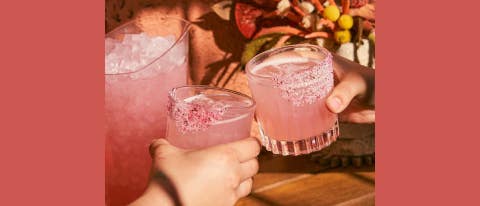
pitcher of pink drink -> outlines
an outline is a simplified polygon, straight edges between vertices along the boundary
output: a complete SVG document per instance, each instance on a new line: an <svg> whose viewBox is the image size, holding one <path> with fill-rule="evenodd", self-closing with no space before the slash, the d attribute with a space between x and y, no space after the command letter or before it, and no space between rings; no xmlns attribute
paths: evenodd
<svg viewBox="0 0 480 206"><path fill-rule="evenodd" d="M182 19L171 17L157 17L148 19L148 21L135 20L127 23L107 34L105 38L105 107L106 129L106 191L106 205L111 206L127 205L141 195L147 183L151 161L148 151L148 147L153 138L165 137L168 93L169 89L187 84L188 56L188 33L191 23Z"/></svg>

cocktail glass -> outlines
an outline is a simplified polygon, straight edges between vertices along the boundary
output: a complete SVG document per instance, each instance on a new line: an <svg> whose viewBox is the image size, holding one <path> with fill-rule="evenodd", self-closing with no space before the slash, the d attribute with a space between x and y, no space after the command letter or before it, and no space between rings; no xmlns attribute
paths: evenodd
<svg viewBox="0 0 480 206"><path fill-rule="evenodd" d="M169 111L167 123L167 139L172 144L178 147L189 149L197 149L234 141L249 137L255 108L255 101L246 95L235 91L213 87L196 85L198 86L185 86L172 89L169 95Z"/></svg>
<svg viewBox="0 0 480 206"><path fill-rule="evenodd" d="M188 21L173 17L160 17L146 21L131 21L108 33L105 38L106 47L105 54L105 107L106 129L106 202L108 206L127 205L141 195L147 184L151 160L148 151L148 147L153 138L165 137L168 91L175 87L187 84L189 32L190 25ZM121 68L127 60L139 63L131 68ZM113 45L119 47L118 43L124 43L122 52L115 50ZM133 46L126 42L133 42L140 38L144 41ZM116 60L107 55L118 55ZM152 47L153 38L155 38L156 45Z"/></svg>
<svg viewBox="0 0 480 206"><path fill-rule="evenodd" d="M246 66L247 77L250 89L257 104L256 119L258 123L263 145L268 150L275 154L290 155L307 154L322 149L335 141L339 134L338 121L337 115L328 110L325 103L326 97L330 94L334 84L332 57L329 51L321 47L313 45L300 44L287 46L266 51L254 57Z"/></svg>

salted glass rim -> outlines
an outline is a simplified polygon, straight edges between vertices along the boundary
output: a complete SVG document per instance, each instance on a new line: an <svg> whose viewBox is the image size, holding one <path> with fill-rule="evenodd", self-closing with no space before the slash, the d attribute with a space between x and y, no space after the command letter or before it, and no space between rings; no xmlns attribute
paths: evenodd
<svg viewBox="0 0 480 206"><path fill-rule="evenodd" d="M173 48L179 44L179 42L183 40L188 33L192 25L192 22L182 18L173 16L163 16L159 18L162 19L170 19L177 20L177 21L185 23L181 35L176 39L172 45L168 48L160 55L154 59L150 62L144 65L133 71L126 72L112 73L108 73L104 72L104 75L122 75L135 73L139 72L143 70L164 56ZM135 24L136 21L137 20L133 19L122 24L109 32L105 34L105 38L106 38L114 33L131 25L137 26Z"/></svg>
<svg viewBox="0 0 480 206"><path fill-rule="evenodd" d="M256 106L256 101L251 97L243 93L237 91L224 88L217 87L205 85L183 85L185 86L180 86L172 88L168 93L168 98L174 102L176 103L184 101L179 99L177 99L179 98L175 95L177 90L189 88L194 89L211 90L215 90L228 93L231 93L245 98L251 102L252 103L247 106L238 106L241 108L250 109Z"/></svg>
<svg viewBox="0 0 480 206"><path fill-rule="evenodd" d="M257 65L260 63L259 61L268 57L285 52L285 51L289 51L296 48L303 48L314 49L316 50L311 50L311 52L321 52L325 54L325 56L323 59L319 59L319 62L322 62L327 61L327 58L329 51L325 48L318 45L308 44L294 44L292 45L282 46L282 47L270 49L265 51L258 54L248 61L248 62L245 67L246 68L245 70L247 74L247 77L251 76L252 77L262 79L269 80L272 78L271 77L263 75L255 74L255 73L251 71Z"/></svg>

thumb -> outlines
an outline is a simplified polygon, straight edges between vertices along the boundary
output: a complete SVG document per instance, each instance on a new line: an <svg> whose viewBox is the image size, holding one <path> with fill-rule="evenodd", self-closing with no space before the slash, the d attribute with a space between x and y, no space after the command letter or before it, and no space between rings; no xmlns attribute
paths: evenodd
<svg viewBox="0 0 480 206"><path fill-rule="evenodd" d="M348 75L335 87L330 95L326 100L326 104L328 108L331 112L338 113L342 112L350 103L355 96L362 94L366 89L366 84L364 80L360 76L354 75Z"/></svg>
<svg viewBox="0 0 480 206"><path fill-rule="evenodd" d="M152 158L156 156L165 156L174 152L180 151L178 150L180 149L170 144L171 143L164 138L160 138L158 139L154 139L150 145L149 147L149 151Z"/></svg>

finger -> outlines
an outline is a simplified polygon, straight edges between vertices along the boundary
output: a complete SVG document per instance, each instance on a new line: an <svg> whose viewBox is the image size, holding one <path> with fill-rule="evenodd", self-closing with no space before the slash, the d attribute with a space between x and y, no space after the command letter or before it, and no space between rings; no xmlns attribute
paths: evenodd
<svg viewBox="0 0 480 206"><path fill-rule="evenodd" d="M162 138L158 138L160 139L154 139L150 145L149 148L149 152L152 158L153 158L156 156L164 156L171 153L179 150L179 149L170 144L167 139Z"/></svg>
<svg viewBox="0 0 480 206"><path fill-rule="evenodd" d="M344 122L361 123L374 123L375 121L375 108L370 106L366 106L358 104L358 102L351 102L351 103L343 112L339 114L339 117L340 121Z"/></svg>
<svg viewBox="0 0 480 206"><path fill-rule="evenodd" d="M258 140L252 137L248 138L233 142L223 145L224 146L233 149L237 157L240 162L244 162L254 158L259 155L260 151L260 144Z"/></svg>
<svg viewBox="0 0 480 206"><path fill-rule="evenodd" d="M375 111L369 110L365 110L359 112L351 113L339 116L340 120L343 121L355 123L375 123Z"/></svg>
<svg viewBox="0 0 480 206"><path fill-rule="evenodd" d="M339 113L343 111L357 95L363 94L366 90L366 84L362 77L356 74L348 75L336 86L335 86L332 92L326 101L327 106L330 111L335 113Z"/></svg>
<svg viewBox="0 0 480 206"><path fill-rule="evenodd" d="M149 152L151 156L152 157L153 157L156 149L161 145L165 144L169 144L170 143L166 140L162 138L158 138L160 139L153 139L150 145L149 146Z"/></svg>
<svg viewBox="0 0 480 206"><path fill-rule="evenodd" d="M246 196L251 193L253 183L253 179L251 178L250 178L240 183L241 184L237 187L236 192L237 198L241 198Z"/></svg>
<svg viewBox="0 0 480 206"><path fill-rule="evenodd" d="M259 168L259 164L257 159L255 158L254 158L240 164L240 170L241 180L243 181L248 179L254 176L258 172Z"/></svg>

